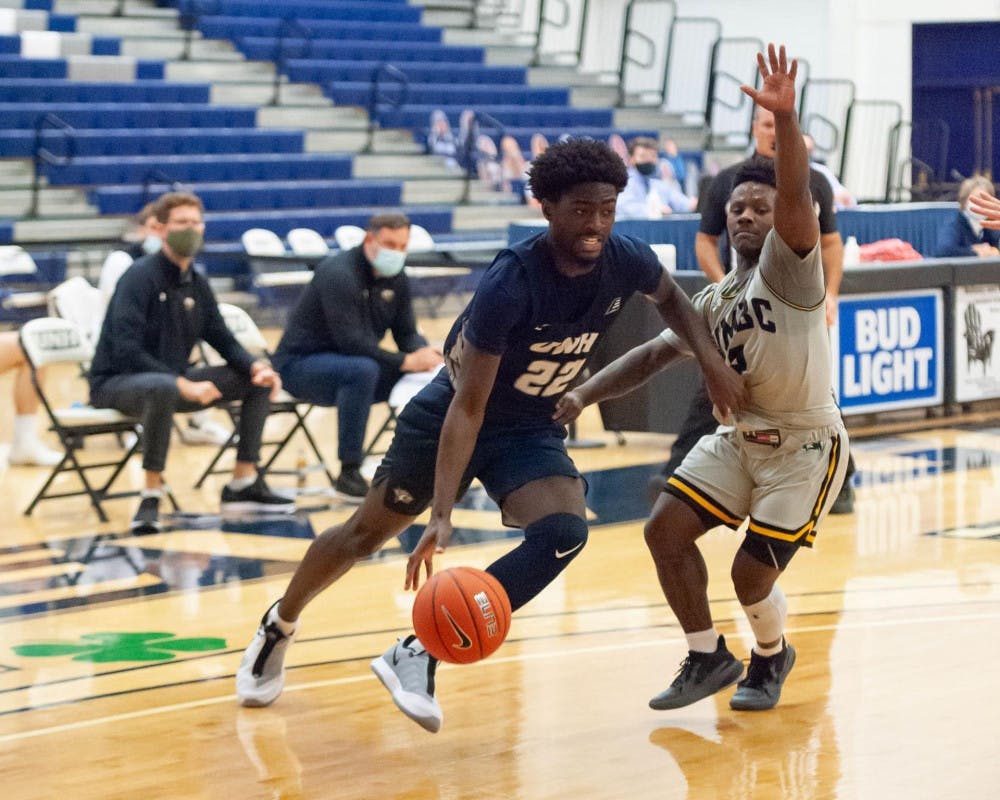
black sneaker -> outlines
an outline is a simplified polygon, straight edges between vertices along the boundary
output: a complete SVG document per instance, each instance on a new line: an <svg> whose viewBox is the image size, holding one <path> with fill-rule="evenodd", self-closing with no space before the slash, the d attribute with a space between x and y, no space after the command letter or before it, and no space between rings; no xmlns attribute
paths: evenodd
<svg viewBox="0 0 1000 800"><path fill-rule="evenodd" d="M667 710L683 707L716 693L739 679L743 672L743 664L727 649L724 638L720 634L716 651L712 653L690 651L680 667L675 678L670 687L650 700L648 705L655 710Z"/></svg>
<svg viewBox="0 0 1000 800"><path fill-rule="evenodd" d="M295 511L295 502L293 498L273 491L266 484L262 476L258 475L254 483L247 487L237 491L230 488L228 484L223 488L221 496L221 512L256 512L289 513Z"/></svg>
<svg viewBox="0 0 1000 800"><path fill-rule="evenodd" d="M361 503L365 497L369 489L368 481L363 476L358 467L343 467L336 481L334 487L335 494L343 501L351 503Z"/></svg>
<svg viewBox="0 0 1000 800"><path fill-rule="evenodd" d="M162 525L159 518L159 511L160 495L143 497L130 525L131 532L139 535L156 533L162 531Z"/></svg>
<svg viewBox="0 0 1000 800"><path fill-rule="evenodd" d="M767 710L773 708L778 702L784 681L794 665L796 658L795 650L785 641L783 650L772 656L762 656L755 652L751 652L751 659L746 678L739 682L737 690L730 702L730 707L735 710Z"/></svg>
<svg viewBox="0 0 1000 800"><path fill-rule="evenodd" d="M845 481L837 497L831 507L830 514L840 515L853 513L855 496L854 488L850 478Z"/></svg>

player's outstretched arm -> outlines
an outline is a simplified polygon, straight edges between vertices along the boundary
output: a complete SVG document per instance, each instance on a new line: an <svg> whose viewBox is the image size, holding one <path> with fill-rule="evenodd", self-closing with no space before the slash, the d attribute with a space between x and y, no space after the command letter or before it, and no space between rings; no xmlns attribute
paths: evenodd
<svg viewBox="0 0 1000 800"><path fill-rule="evenodd" d="M1000 199L992 196L981 190L978 190L969 197L969 206L971 210L985 218L982 223L983 227L991 229L1000 229Z"/></svg>
<svg viewBox="0 0 1000 800"><path fill-rule="evenodd" d="M565 424L574 421L586 406L609 399L626 395L643 384L653 375L688 355L659 336L632 349L600 370L583 383L560 398L557 404L553 420Z"/></svg>
<svg viewBox="0 0 1000 800"><path fill-rule="evenodd" d="M758 90L746 85L740 88L758 105L771 111L775 115L776 142L775 168L777 183L777 192L774 211L774 226L777 233L792 250L803 256L814 248L819 237L819 227L809 186L810 173L806 148L798 124L795 107L797 62L793 59L789 65L783 44L776 53L774 44L769 44L767 58L759 52L757 57L758 68L763 80L762 88Z"/></svg>

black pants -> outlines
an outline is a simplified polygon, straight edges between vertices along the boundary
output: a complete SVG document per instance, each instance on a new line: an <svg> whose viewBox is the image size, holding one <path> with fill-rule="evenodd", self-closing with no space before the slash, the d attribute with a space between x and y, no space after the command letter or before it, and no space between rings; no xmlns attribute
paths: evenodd
<svg viewBox="0 0 1000 800"><path fill-rule="evenodd" d="M91 389L91 403L96 407L113 408L130 415L141 417L143 426L143 469L153 472L162 472L165 466L174 413L196 411L207 407L182 398L176 384L176 378L173 374L149 372L112 376ZM237 460L252 463L258 462L264 424L270 410L269 387L259 387L252 384L250 377L226 365L190 368L183 376L192 381L212 381L220 391L224 402L242 401L239 422Z"/></svg>
<svg viewBox="0 0 1000 800"><path fill-rule="evenodd" d="M669 477L682 462L687 454L701 438L714 432L719 425L712 412L713 405L708 395L704 382L701 381L697 392L692 398L686 418L678 435L672 446L669 460L663 470L663 474ZM852 455L849 453L845 484L854 475L856 468Z"/></svg>

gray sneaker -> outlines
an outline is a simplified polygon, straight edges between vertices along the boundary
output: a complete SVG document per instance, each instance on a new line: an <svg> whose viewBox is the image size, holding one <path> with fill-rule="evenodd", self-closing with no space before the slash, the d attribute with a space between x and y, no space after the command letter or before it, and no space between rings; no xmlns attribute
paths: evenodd
<svg viewBox="0 0 1000 800"><path fill-rule="evenodd" d="M684 707L713 694L737 681L743 673L743 664L727 649L724 638L720 634L716 651L712 653L689 651L688 655L682 663L670 687L650 700L648 705L655 710L666 710Z"/></svg>
<svg viewBox="0 0 1000 800"><path fill-rule="evenodd" d="M768 657L752 652L746 678L739 682L737 690L729 703L733 710L767 710L773 708L778 702L784 681L794 665L796 658L796 652L786 641L783 650L777 654Z"/></svg>
<svg viewBox="0 0 1000 800"><path fill-rule="evenodd" d="M269 705L281 694L285 683L284 657L289 646L294 640L298 630L287 636L271 618L272 611L276 610L279 600L265 612L254 638L245 651L236 675L237 696L244 707L261 707Z"/></svg>
<svg viewBox="0 0 1000 800"><path fill-rule="evenodd" d="M384 654L371 662L371 668L383 684L390 692L398 708L427 731L435 733L440 729L443 719L442 711L434 696L435 687L434 683L437 661L427 653L413 634L396 643Z"/></svg>

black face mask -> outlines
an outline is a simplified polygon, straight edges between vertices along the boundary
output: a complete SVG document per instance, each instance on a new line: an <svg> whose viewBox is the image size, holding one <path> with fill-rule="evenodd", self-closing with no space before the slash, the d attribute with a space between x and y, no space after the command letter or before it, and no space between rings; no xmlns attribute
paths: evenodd
<svg viewBox="0 0 1000 800"><path fill-rule="evenodd" d="M635 165L638 172L642 175L648 177L653 176L656 171L657 166L655 162L650 162L646 163L640 163Z"/></svg>

